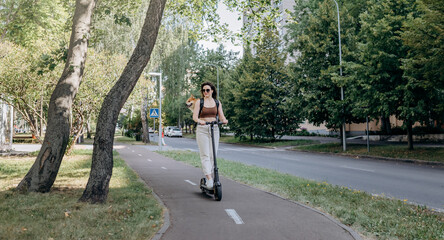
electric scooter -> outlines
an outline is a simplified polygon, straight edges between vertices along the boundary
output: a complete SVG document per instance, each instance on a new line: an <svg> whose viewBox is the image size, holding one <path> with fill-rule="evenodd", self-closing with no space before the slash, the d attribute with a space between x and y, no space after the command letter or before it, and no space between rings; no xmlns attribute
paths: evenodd
<svg viewBox="0 0 444 240"><path fill-rule="evenodd" d="M214 196L215 201L221 201L222 197L222 188L221 184L219 180L217 163L216 159L216 155L214 139L214 125L218 125L222 124L222 122L214 121L212 122L206 122L207 125L210 125L211 130L212 146L213 151L214 167L214 183L213 188L209 189L206 186L206 178L202 178L200 182L200 188L203 194L204 193Z"/></svg>

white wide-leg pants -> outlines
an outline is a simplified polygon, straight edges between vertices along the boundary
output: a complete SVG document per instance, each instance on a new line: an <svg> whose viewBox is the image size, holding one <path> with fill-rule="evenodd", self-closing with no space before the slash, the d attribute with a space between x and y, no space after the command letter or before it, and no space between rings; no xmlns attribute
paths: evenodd
<svg viewBox="0 0 444 240"><path fill-rule="evenodd" d="M211 127L208 125L198 125L196 132L196 138L199 148L202 167L203 173L206 175L211 175L212 177L214 163L213 154L211 135ZM217 150L218 148L220 135L218 126L216 124L214 127L214 138L215 144L216 154L217 156Z"/></svg>

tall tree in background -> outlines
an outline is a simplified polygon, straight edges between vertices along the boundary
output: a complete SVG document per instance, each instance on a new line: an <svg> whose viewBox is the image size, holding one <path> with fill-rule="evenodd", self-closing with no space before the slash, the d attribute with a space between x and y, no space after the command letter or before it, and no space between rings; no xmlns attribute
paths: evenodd
<svg viewBox="0 0 444 240"><path fill-rule="evenodd" d="M62 68L61 64L57 64L52 71L41 71L39 66L42 61L41 56L44 56L45 47L37 48L33 50L10 42L0 42L0 55L1 56L0 67L0 99L12 106L28 124L32 134L40 141L44 141L41 135L44 124L46 127L47 104L56 83L59 77L58 75ZM40 43L35 43L34 46L36 46Z"/></svg>
<svg viewBox="0 0 444 240"><path fill-rule="evenodd" d="M67 11L72 10L64 6L61 0L42 0L35 2L31 2L27 0L5 0L0 2L0 30L1 28L0 37L1 41L7 40L16 44L27 47L32 47L35 41L41 39L58 42L60 36L64 30L66 21L69 15Z"/></svg>
<svg viewBox="0 0 444 240"><path fill-rule="evenodd" d="M274 140L275 138L288 132L295 131L300 121L298 113L291 111L290 105L288 101L294 97L293 87L284 64L285 62L285 55L279 50L280 42L276 32L271 30L265 30L264 38L254 47L257 49L256 56L252 56L249 50L247 49L241 62L233 76L232 83L234 87L232 96L227 107L235 109L227 111L230 116L230 128L234 130L237 136L243 137L249 136L251 140L254 138L263 139L265 138Z"/></svg>
<svg viewBox="0 0 444 240"><path fill-rule="evenodd" d="M75 12L73 18L72 32L68 52L67 60L62 74L51 96L48 113L48 121L46 134L41 148L35 162L32 167L16 188L22 191L27 191L48 192L53 184L55 180L64 154L69 140L70 128L70 113L74 99L79 87L83 74L86 59L87 45L90 26L91 18L95 4L95 0L77 0Z"/></svg>
<svg viewBox="0 0 444 240"><path fill-rule="evenodd" d="M398 108L399 112L399 118L403 119L408 130L408 148L413 150L412 127L413 123L420 122L426 125L434 125L434 123L430 124L430 120L437 120L436 124L439 126L444 123L444 66L442 62L444 58L444 2L432 0L424 0L418 1L420 16L410 14L408 19L405 23L401 37L403 44L409 48L407 54L402 62L403 77L406 83L398 87L402 93L402 102Z"/></svg>
<svg viewBox="0 0 444 240"><path fill-rule="evenodd" d="M253 140L255 133L259 131L259 125L255 124L255 120L258 116L254 116L261 103L261 93L263 90L258 81L255 80L252 76L254 72L259 71L258 67L255 62L250 50L247 48L242 59L236 68L234 73L230 82L230 93L231 93L227 99L224 109L226 115L230 117L230 129L234 132L237 137L243 138L248 137Z"/></svg>
<svg viewBox="0 0 444 240"><path fill-rule="evenodd" d="M264 137L274 139L278 136L283 136L284 134L294 132L298 127L300 120L300 114L290 107L289 100L295 98L296 94L293 82L288 75L285 65L286 56L281 49L282 44L276 31L266 30L263 40L256 47L257 51L255 61L260 71L253 74L254 79L260 81L263 85L263 91L260 97L262 101L257 113L257 123L261 130L259 137Z"/></svg>
<svg viewBox="0 0 444 240"><path fill-rule="evenodd" d="M356 75L354 85L360 88L359 94L355 100L369 107L368 114L373 118L382 117L385 126L389 127L390 123L387 122L390 116L400 117L400 105L402 105L403 93L402 89L406 84L401 67L401 59L406 57L408 48L404 46L400 37L401 29L407 18L407 16L413 12L415 8L415 0L372 0L368 2L368 11L364 12L360 15L361 30L359 35L360 39L358 64L355 69ZM405 122L405 126L413 124Z"/></svg>
<svg viewBox="0 0 444 240"><path fill-rule="evenodd" d="M330 1L301 1L295 7L293 15L297 23L289 24L288 34L286 38L289 44L288 50L290 54L296 58L295 62L290 64L291 73L296 82L300 96L302 99L302 111L306 119L310 122L316 125L325 124L328 128L341 129L344 118L347 123L359 120L352 116L349 94L348 95L349 84L345 77L339 77L339 65L337 13L334 4ZM354 20L343 6L340 5L342 46L342 51L343 61L353 61L353 54L355 43L355 27ZM344 101L341 101L340 87L344 87Z"/></svg>

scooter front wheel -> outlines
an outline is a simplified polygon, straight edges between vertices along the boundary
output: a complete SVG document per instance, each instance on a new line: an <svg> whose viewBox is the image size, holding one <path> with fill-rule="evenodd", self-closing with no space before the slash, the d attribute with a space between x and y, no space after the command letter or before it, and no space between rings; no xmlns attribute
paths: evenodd
<svg viewBox="0 0 444 240"><path fill-rule="evenodd" d="M222 187L221 185L217 186L217 185L215 186L214 197L216 201L221 201L222 197Z"/></svg>

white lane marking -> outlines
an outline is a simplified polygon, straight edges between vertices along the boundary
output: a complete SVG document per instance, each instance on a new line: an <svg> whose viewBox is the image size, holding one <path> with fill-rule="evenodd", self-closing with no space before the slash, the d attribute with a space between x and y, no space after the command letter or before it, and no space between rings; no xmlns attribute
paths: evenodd
<svg viewBox="0 0 444 240"><path fill-rule="evenodd" d="M194 186L197 185L197 184L189 180L183 180L186 182Z"/></svg>
<svg viewBox="0 0 444 240"><path fill-rule="evenodd" d="M133 153L136 151L132 150Z"/></svg>
<svg viewBox="0 0 444 240"><path fill-rule="evenodd" d="M140 155L139 153L138 156L142 157L141 153Z"/></svg>
<svg viewBox="0 0 444 240"><path fill-rule="evenodd" d="M151 159L147 159L148 162L152 162L152 160Z"/></svg>
<svg viewBox="0 0 444 240"><path fill-rule="evenodd" d="M165 167L161 167L162 169L167 170L167 168Z"/></svg>
<svg viewBox="0 0 444 240"><path fill-rule="evenodd" d="M225 209L226 213L234 220L236 224L244 224L243 220L241 218L234 209Z"/></svg>
<svg viewBox="0 0 444 240"><path fill-rule="evenodd" d="M369 172L376 172L373 170L371 170L359 168L350 167L345 165L344 166L340 166L343 168L355 170Z"/></svg>

